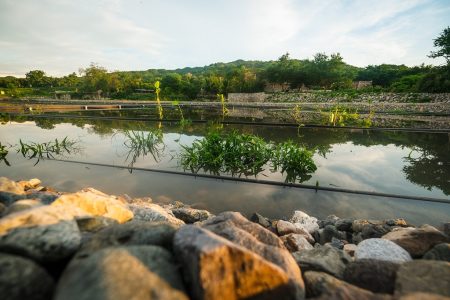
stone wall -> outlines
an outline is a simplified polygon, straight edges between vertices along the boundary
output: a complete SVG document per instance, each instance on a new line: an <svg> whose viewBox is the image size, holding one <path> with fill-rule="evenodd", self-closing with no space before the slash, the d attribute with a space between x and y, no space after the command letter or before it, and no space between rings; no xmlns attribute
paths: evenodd
<svg viewBox="0 0 450 300"><path fill-rule="evenodd" d="M268 94L262 92L260 93L229 93L228 96L228 102L234 103L239 102L249 103L250 102L265 102L267 98Z"/></svg>

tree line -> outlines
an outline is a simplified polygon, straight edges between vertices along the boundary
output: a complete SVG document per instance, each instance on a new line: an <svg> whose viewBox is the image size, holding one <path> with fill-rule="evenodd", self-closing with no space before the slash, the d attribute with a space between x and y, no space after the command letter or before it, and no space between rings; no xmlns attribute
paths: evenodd
<svg viewBox="0 0 450 300"><path fill-rule="evenodd" d="M27 73L25 78L8 77L0 77L0 87L18 94L27 88L31 94L48 93L58 90L65 90L80 95L96 94L110 98L149 99L156 81L161 81L161 95L165 98L184 100L190 99L215 97L216 94L227 94L233 92L261 92L269 85L277 85L290 89L351 90L353 81L372 81L372 87L366 89L370 91L414 92L450 92L450 26L433 42L438 51L430 52L430 58L443 57L447 64L440 66L423 65L411 67L391 64L371 65L361 68L347 64L339 53L328 55L319 52L311 59L292 59L288 52L275 61L249 61L239 60L228 63L216 63L209 66L171 70L159 69L150 69L146 71L109 71L93 62L89 67L79 70L79 74L72 73L62 77L47 76L43 70L33 70Z"/></svg>

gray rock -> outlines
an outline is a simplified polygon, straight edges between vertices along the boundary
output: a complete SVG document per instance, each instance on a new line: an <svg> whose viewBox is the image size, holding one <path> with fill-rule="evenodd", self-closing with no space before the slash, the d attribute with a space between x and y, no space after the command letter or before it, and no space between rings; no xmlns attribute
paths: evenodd
<svg viewBox="0 0 450 300"><path fill-rule="evenodd" d="M159 205L151 203L146 203L145 206L141 205L131 204L128 205L129 209L133 212L134 216L134 220L140 221L153 222L167 222L172 224L176 226L180 226L185 224L183 221L177 218L169 211L167 211Z"/></svg>
<svg viewBox="0 0 450 300"><path fill-rule="evenodd" d="M343 250L344 247L346 242L345 240L340 240L333 237L332 238L331 242L325 243L325 245L336 248L342 250Z"/></svg>
<svg viewBox="0 0 450 300"><path fill-rule="evenodd" d="M101 216L87 216L83 217L80 217L76 219L77 224L81 232L96 232L100 230L109 226L119 224L118 221L114 220L115 219L108 218Z"/></svg>
<svg viewBox="0 0 450 300"><path fill-rule="evenodd" d="M396 244L388 240L376 238L365 240L358 244L357 248L355 252L355 259L372 259L385 261L389 261L393 262L398 263L406 262L412 260L411 256L407 251Z"/></svg>
<svg viewBox="0 0 450 300"><path fill-rule="evenodd" d="M98 300L109 299L174 299L181 300L188 299L180 276L171 253L159 246L129 246L103 249L87 257L73 259L60 278L54 297L55 300L87 300L94 299Z"/></svg>
<svg viewBox="0 0 450 300"><path fill-rule="evenodd" d="M0 202L0 217L3 215L7 208L4 204Z"/></svg>
<svg viewBox="0 0 450 300"><path fill-rule="evenodd" d="M18 256L0 253L0 295L3 300L20 300L24 299L33 300L42 300L51 299L54 287L54 281L44 269L32 261Z"/></svg>
<svg viewBox="0 0 450 300"><path fill-rule="evenodd" d="M192 298L197 299L274 299L278 298L287 299L302 299L304 295L304 288L299 269L297 274L298 280L294 282L286 271L255 253L207 230L193 225L187 225L182 227L176 232L174 240L174 248L175 254L182 264L185 281L190 288ZM262 227L253 223L255 226Z"/></svg>
<svg viewBox="0 0 450 300"><path fill-rule="evenodd" d="M419 292L432 293L450 297L450 286L449 282L450 274L450 263L442 261L422 260L413 260L415 261L408 262L401 265L397 272L395 287L395 294L398 295Z"/></svg>
<svg viewBox="0 0 450 300"><path fill-rule="evenodd" d="M391 231L391 227L388 226L383 224L382 225L376 224L366 224L368 225L364 225L361 231L361 236L363 240L371 238L379 238Z"/></svg>
<svg viewBox="0 0 450 300"><path fill-rule="evenodd" d="M389 226L407 227L411 226L404 220L405 219L399 218L397 219L389 219L385 221L385 224Z"/></svg>
<svg viewBox="0 0 450 300"><path fill-rule="evenodd" d="M440 295L428 293L419 292L415 292L413 293L409 293L405 295L401 295L398 297L396 297L396 300L449 300L450 298Z"/></svg>
<svg viewBox="0 0 450 300"><path fill-rule="evenodd" d="M15 182L5 177L0 177L0 202L6 205L7 206L17 200L26 198L25 192L22 186Z"/></svg>
<svg viewBox="0 0 450 300"><path fill-rule="evenodd" d="M346 236L345 232L341 232L337 230L335 226L331 225L326 225L325 227L317 231L316 233L318 236L318 242L323 245L332 241L333 237L339 240L345 240Z"/></svg>
<svg viewBox="0 0 450 300"><path fill-rule="evenodd" d="M269 219L264 217L261 215L255 212L251 217L250 220L255 223L259 224L264 227L267 228L271 227L271 223Z"/></svg>
<svg viewBox="0 0 450 300"><path fill-rule="evenodd" d="M22 199L17 201L16 201L9 206L4 213L4 215L8 215L17 212L29 209L40 206L43 204L39 201L34 199Z"/></svg>
<svg viewBox="0 0 450 300"><path fill-rule="evenodd" d="M337 230L342 231L352 232L352 228L353 220L351 219L340 219L336 221L335 226Z"/></svg>
<svg viewBox="0 0 450 300"><path fill-rule="evenodd" d="M344 274L344 280L354 285L371 291L375 293L384 293L393 294L395 287L395 283L396 273L399 267L399 264L387 261L374 260L370 259L362 259L357 261L351 262L347 265Z"/></svg>
<svg viewBox="0 0 450 300"><path fill-rule="evenodd" d="M444 234L446 234L449 238L450 236L450 222L446 222L448 223L444 223L443 226L443 230Z"/></svg>
<svg viewBox="0 0 450 300"><path fill-rule="evenodd" d="M293 215L290 219L289 221L297 226L302 228L304 229L308 232L312 234L313 233L319 229L319 224L317 218L309 216L309 215L301 211L294 211Z"/></svg>
<svg viewBox="0 0 450 300"><path fill-rule="evenodd" d="M450 244L448 243L442 243L435 246L430 250L423 256L423 259L432 260L438 260L450 262Z"/></svg>
<svg viewBox="0 0 450 300"><path fill-rule="evenodd" d="M323 228L329 225L334 226L335 226L336 222L340 220L337 216L333 215L328 215L325 220L320 220L318 221L320 229L321 228Z"/></svg>
<svg viewBox="0 0 450 300"><path fill-rule="evenodd" d="M325 272L334 276L342 279L346 265L348 263L352 260L350 256L341 250L332 247L326 246L321 246L310 250L304 250L292 253L293 257L301 268L302 272L311 271Z"/></svg>
<svg viewBox="0 0 450 300"><path fill-rule="evenodd" d="M141 245L155 245L171 249L172 245L172 241L177 227L169 223L159 222L152 222L132 221L127 223L114 225L107 227L93 235L82 247L76 256L79 257L83 257L107 247Z"/></svg>
<svg viewBox="0 0 450 300"><path fill-rule="evenodd" d="M42 206L9 215L0 219L0 251L23 255L40 262L56 262L68 258L79 248L81 240L80 232L72 214L68 212L62 207Z"/></svg>
<svg viewBox="0 0 450 300"><path fill-rule="evenodd" d="M27 195L27 199L38 199L43 204L50 204L54 202L60 195L54 192L44 191L41 191L39 192L28 193Z"/></svg>
<svg viewBox="0 0 450 300"><path fill-rule="evenodd" d="M199 222L204 221L213 216L213 215L206 210L195 209L193 208L184 207L182 208L176 208L171 210L175 217L183 221L187 224L192 224L196 222Z"/></svg>
<svg viewBox="0 0 450 300"><path fill-rule="evenodd" d="M337 288L327 292L321 295L321 296L313 299L318 300L391 300L395 299L390 295L382 294L376 294L366 290L356 287L352 285L344 285Z"/></svg>
<svg viewBox="0 0 450 300"><path fill-rule="evenodd" d="M358 220L354 220L352 224L352 231L356 233L361 232L365 227L380 226L384 225L385 224L381 221L374 220L356 219Z"/></svg>
<svg viewBox="0 0 450 300"><path fill-rule="evenodd" d="M412 257L421 257L429 250L434 246L438 244L448 242L448 237L443 233L438 230L434 227L429 225L425 225L418 228L400 228L389 233L383 236L383 239L389 240L397 244L408 251Z"/></svg>
<svg viewBox="0 0 450 300"><path fill-rule="evenodd" d="M307 249L312 249L314 248L310 243L303 235L299 234L291 233L292 234L285 235L281 237L281 239L286 247L290 252L294 252Z"/></svg>

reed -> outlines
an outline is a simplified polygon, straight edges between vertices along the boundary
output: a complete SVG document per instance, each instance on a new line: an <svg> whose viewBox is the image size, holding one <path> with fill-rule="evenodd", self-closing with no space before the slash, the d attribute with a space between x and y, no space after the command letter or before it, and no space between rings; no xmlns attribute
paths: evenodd
<svg viewBox="0 0 450 300"><path fill-rule="evenodd" d="M80 151L82 149L78 146L78 142L74 140L70 140L67 136L61 140L56 139L52 141L42 143L30 142L23 142L20 138L19 142L20 146L17 152L22 154L23 157L30 159L37 159L36 165L40 159L45 158L53 158L56 156L62 156L76 152Z"/></svg>
<svg viewBox="0 0 450 300"><path fill-rule="evenodd" d="M126 161L130 160L129 167L133 167L133 166L139 157L144 157L150 154L157 163L160 159L165 148L163 141L163 133L161 129L155 129L148 131L142 131L128 130L124 132L126 139L124 142L124 146L128 149L126 159Z"/></svg>

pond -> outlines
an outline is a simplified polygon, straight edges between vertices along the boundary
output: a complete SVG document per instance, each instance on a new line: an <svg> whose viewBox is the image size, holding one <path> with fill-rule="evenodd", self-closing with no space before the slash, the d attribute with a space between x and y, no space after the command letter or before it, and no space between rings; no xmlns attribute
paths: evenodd
<svg viewBox="0 0 450 300"><path fill-rule="evenodd" d="M164 203L176 200L216 212L227 210L240 211L247 215L257 212L272 218L287 218L293 210L298 209L319 217L335 214L342 217L379 219L402 217L415 224L427 223L437 225L448 220L450 213L450 204L444 203L338 192L281 186L152 172L133 168L188 172L180 165L180 154L196 140L200 140L213 129L225 135L234 132L255 135L276 145L290 140L313 152L313 161L318 169L294 181L298 184L322 187L444 199L450 201L450 135L446 132L440 133L396 131L377 131L360 129L310 128L262 125L202 123L181 124L173 122L150 122L113 119L13 117L0 126L0 142L8 152L0 163L0 176L6 176L16 180L37 177L46 184L63 191L75 191L87 186L92 186L111 194L127 194L133 197L151 196L154 201ZM74 144L52 154L54 158L124 167L120 168L41 159L32 152L24 153L20 144L54 143L56 138L60 144L65 137ZM288 175L264 165L261 171L250 175L221 172L220 176L261 180L284 183ZM159 133L157 142L152 149L140 149L132 146L130 136L146 136ZM201 168L197 174L211 174Z"/></svg>

